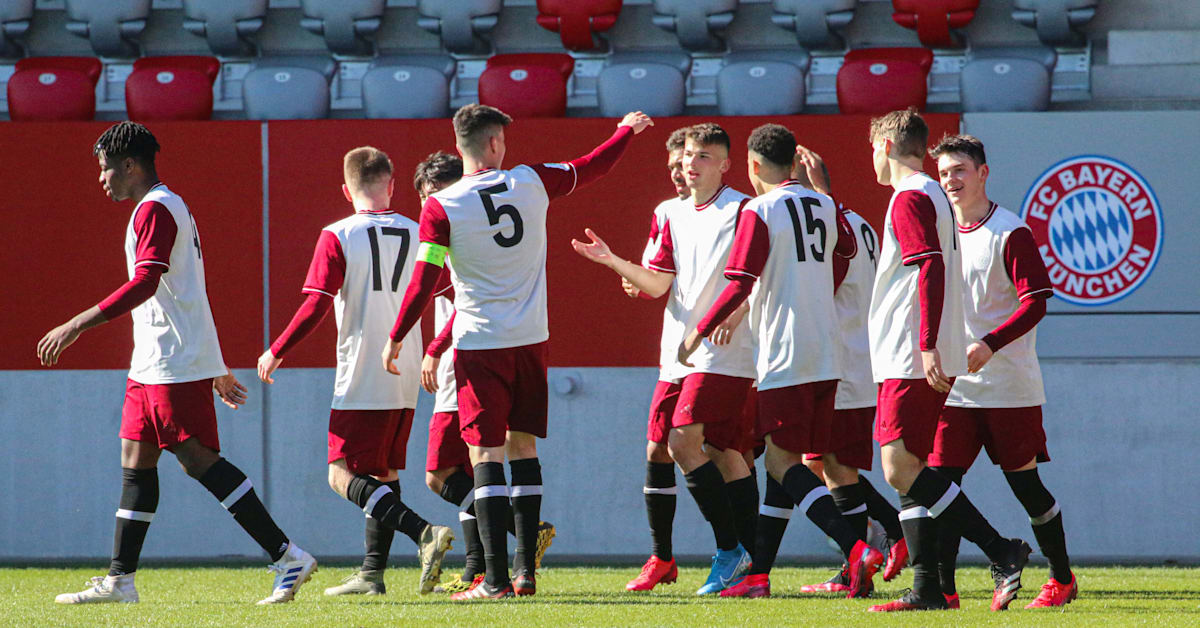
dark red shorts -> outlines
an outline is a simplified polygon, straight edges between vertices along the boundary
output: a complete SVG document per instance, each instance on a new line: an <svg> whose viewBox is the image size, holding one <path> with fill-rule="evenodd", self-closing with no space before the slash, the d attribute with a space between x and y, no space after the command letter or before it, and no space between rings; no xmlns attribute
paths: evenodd
<svg viewBox="0 0 1200 628"><path fill-rule="evenodd" d="M461 435L458 412L441 413L436 411L430 419L427 452L426 471L433 471L455 467L462 467L470 474L471 468L468 448Z"/></svg>
<svg viewBox="0 0 1200 628"><path fill-rule="evenodd" d="M830 453L834 454L840 464L868 471L872 469L874 446L872 435L876 411L875 407L835 410L830 438ZM822 458L822 454L806 454L805 458L809 460Z"/></svg>
<svg viewBox="0 0 1200 628"><path fill-rule="evenodd" d="M663 444L667 443L672 421L681 389L681 384L663 381L657 381L650 405L646 436L648 441Z"/></svg>
<svg viewBox="0 0 1200 628"><path fill-rule="evenodd" d="M392 469L404 469L406 462L406 448L412 425L414 409L374 410L345 410L331 409L328 436L328 463L343 459L352 473L386 477Z"/></svg>
<svg viewBox="0 0 1200 628"><path fill-rule="evenodd" d="M765 451L765 443L762 437L757 435L756 430L758 411L758 400L757 389L751 388L746 395L746 400L741 418L742 423L739 432L742 436L741 442L735 448L741 453L753 452L756 458Z"/></svg>
<svg viewBox="0 0 1200 628"><path fill-rule="evenodd" d="M683 378L675 411L672 418L672 427L680 427L693 424L704 424L704 437L706 442L720 450L740 447L744 438L744 410L747 396L753 383L753 379L706 373L694 373Z"/></svg>
<svg viewBox="0 0 1200 628"><path fill-rule="evenodd" d="M773 445L794 453L827 453L829 448L838 380L827 380L767 390L759 390L758 395L758 415L755 434L765 439L769 435Z"/></svg>
<svg viewBox="0 0 1200 628"><path fill-rule="evenodd" d="M215 451L220 451L216 414L213 399L213 380L211 378L192 382L165 384L141 384L128 378L119 433L120 438L135 441L156 443L160 449L172 449L190 438L196 438L200 444Z"/></svg>
<svg viewBox="0 0 1200 628"><path fill-rule="evenodd" d="M547 342L537 344L510 348L483 350L455 350L454 365L458 391L459 416L462 438L469 445L485 447L504 446L507 431L525 432L541 438L546 438L548 405L547 362Z"/></svg>
<svg viewBox="0 0 1200 628"><path fill-rule="evenodd" d="M939 416L948 394L935 391L925 379L888 379L878 386L877 420L873 436L882 446L899 439L903 439L905 450L924 461L932 451Z"/></svg>
<svg viewBox="0 0 1200 628"><path fill-rule="evenodd" d="M991 461L1006 471L1018 469L1036 458L1039 463L1049 461L1040 406L1013 408L971 408L947 406L942 409L932 453L928 456L928 465L935 466L960 467L966 469L971 467L981 448L985 448Z"/></svg>

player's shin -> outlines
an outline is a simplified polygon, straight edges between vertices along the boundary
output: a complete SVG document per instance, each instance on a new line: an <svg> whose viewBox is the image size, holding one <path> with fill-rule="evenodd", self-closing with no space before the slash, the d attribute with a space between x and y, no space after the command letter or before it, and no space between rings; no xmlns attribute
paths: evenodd
<svg viewBox="0 0 1200 628"><path fill-rule="evenodd" d="M752 474L744 478L730 482L725 485L739 541L745 549L750 552L754 560L756 560L755 550L756 544L759 497L756 475Z"/></svg>
<svg viewBox="0 0 1200 628"><path fill-rule="evenodd" d="M973 505L957 484L931 468L924 468L915 479L908 491L908 496L928 510L931 517L939 520L939 524L955 528L961 536L980 547L993 563L1004 563L1011 549L1011 542L999 534Z"/></svg>
<svg viewBox="0 0 1200 628"><path fill-rule="evenodd" d="M898 511L889 500L878 492L865 476L860 475L859 484L862 488L868 516L882 524L886 532L888 539L894 542L904 537L898 518Z"/></svg>
<svg viewBox="0 0 1200 628"><path fill-rule="evenodd" d="M956 581L956 566L960 543L960 535L949 526L937 526L937 561L938 577L943 595L952 596L957 594ZM935 470L960 486L966 469L956 467L935 467Z"/></svg>
<svg viewBox="0 0 1200 628"><path fill-rule="evenodd" d="M673 533L673 524L677 503L677 489L674 463L670 462L661 463L649 461L647 465L647 475L643 490L652 542L652 554L665 562L673 559L672 537Z"/></svg>
<svg viewBox="0 0 1200 628"><path fill-rule="evenodd" d="M759 509L756 539L753 551L753 562L750 570L750 574L769 574L777 557L778 550L794 508L794 502L781 485L768 474L763 502Z"/></svg>
<svg viewBox="0 0 1200 628"><path fill-rule="evenodd" d="M850 557L857 542L861 540L854 530L838 509L829 491L821 480L806 467L798 463L789 468L783 478L782 485L793 501L810 520L837 543L846 557Z"/></svg>
<svg viewBox="0 0 1200 628"><path fill-rule="evenodd" d="M697 503L702 514L712 527L718 550L731 550L738 546L738 538L722 476L716 465L709 461L685 474L688 489Z"/></svg>
<svg viewBox="0 0 1200 628"><path fill-rule="evenodd" d="M402 532L419 545L422 532L430 524L401 501L399 491L393 490L392 486L367 475L355 475L350 481L347 488L347 499L362 508L365 513L391 529Z"/></svg>
<svg viewBox="0 0 1200 628"><path fill-rule="evenodd" d="M475 488L475 499L474 503L481 542L483 546L486 575L486 581L492 588L502 588L508 586L510 581L507 560L507 549L506 524L509 508L509 496L502 462L482 462L474 466Z"/></svg>
<svg viewBox="0 0 1200 628"><path fill-rule="evenodd" d="M1025 471L1007 472L1003 473L1014 494L1022 504L1030 518L1033 532L1041 552L1049 560L1051 577L1061 584L1069 584L1073 578L1066 546L1063 518L1057 502L1041 481L1037 467Z"/></svg>
<svg viewBox="0 0 1200 628"><path fill-rule="evenodd" d="M234 518L237 522L271 557L273 562L281 559L288 548L289 540L275 523L256 494L250 480L236 466L221 457L198 480L209 491Z"/></svg>
<svg viewBox="0 0 1200 628"><path fill-rule="evenodd" d="M512 477L511 501L516 537L516 550L514 558L514 570L520 570L531 576L535 570L535 556L543 488L540 461L536 458L529 458L510 461Z"/></svg>
<svg viewBox="0 0 1200 628"><path fill-rule="evenodd" d="M918 599L938 604L943 599L938 576L938 524L929 514L928 510L907 495L900 495L901 508L899 519L909 551L909 559L913 576L912 590Z"/></svg>
<svg viewBox="0 0 1200 628"><path fill-rule="evenodd" d="M116 516L113 553L109 573L110 577L133 573L137 570L139 558L147 531L155 513L159 498L159 489L157 468L142 469L122 468L122 494Z"/></svg>
<svg viewBox="0 0 1200 628"><path fill-rule="evenodd" d="M376 519L368 514L366 518L365 535L365 552L361 570L367 572L385 570L394 536L395 530L381 523ZM398 479L384 483L398 495L400 489Z"/></svg>
<svg viewBox="0 0 1200 628"><path fill-rule="evenodd" d="M832 488L830 492L837 507L859 538L865 540L867 531L867 508L861 486L858 483Z"/></svg>

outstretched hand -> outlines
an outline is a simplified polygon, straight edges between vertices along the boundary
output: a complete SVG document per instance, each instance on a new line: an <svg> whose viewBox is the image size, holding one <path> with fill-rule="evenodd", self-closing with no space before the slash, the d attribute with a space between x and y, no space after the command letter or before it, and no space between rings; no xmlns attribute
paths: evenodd
<svg viewBox="0 0 1200 628"><path fill-rule="evenodd" d="M637 111L626 114L618 126L630 126L635 134L642 132L645 128L654 124L653 120L648 116L640 111Z"/></svg>
<svg viewBox="0 0 1200 628"><path fill-rule="evenodd" d="M589 228L585 228L585 235L592 240L588 244L572 238L571 244L575 251L584 257L594 262L610 267L615 260L610 248L605 241L598 236L594 231Z"/></svg>

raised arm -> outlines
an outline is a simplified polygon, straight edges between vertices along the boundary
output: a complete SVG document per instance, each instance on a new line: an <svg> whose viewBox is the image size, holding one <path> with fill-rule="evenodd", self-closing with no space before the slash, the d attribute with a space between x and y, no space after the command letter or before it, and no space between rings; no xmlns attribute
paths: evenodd
<svg viewBox="0 0 1200 628"><path fill-rule="evenodd" d="M611 137L587 154L562 164L540 164L531 167L538 173L551 200L569 194L576 189L598 180L610 171L623 154L632 136L653 125L652 119L640 112L631 112L624 117Z"/></svg>
<svg viewBox="0 0 1200 628"><path fill-rule="evenodd" d="M650 267L639 266L612 253L606 242L588 228L584 232L592 241L587 243L572 238L572 247L583 257L612 269L641 292L653 298L658 298L669 290L675 276L673 263L661 262L662 266L649 265ZM670 260L669 252L664 258Z"/></svg>

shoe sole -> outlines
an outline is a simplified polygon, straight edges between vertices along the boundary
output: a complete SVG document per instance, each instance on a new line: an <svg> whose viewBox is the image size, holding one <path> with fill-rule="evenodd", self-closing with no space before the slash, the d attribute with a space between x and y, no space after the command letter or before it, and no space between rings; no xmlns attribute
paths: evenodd
<svg viewBox="0 0 1200 628"><path fill-rule="evenodd" d="M553 540L557 535L556 529L552 524L549 528L538 531L537 543L535 553L535 570L541 569L543 559L548 549L552 544Z"/></svg>
<svg viewBox="0 0 1200 628"><path fill-rule="evenodd" d="M314 559L310 570L302 571L291 591L285 598L277 600L271 600L270 596L256 603L256 605L267 605L285 603L293 601L300 588L312 579L312 575L318 571L318 564Z"/></svg>
<svg viewBox="0 0 1200 628"><path fill-rule="evenodd" d="M649 588L641 588L631 587L632 582L626 585L626 590L631 592L650 591L656 586L660 584L668 585L676 583L678 578L678 568L674 567L660 579L650 584Z"/></svg>
<svg viewBox="0 0 1200 628"><path fill-rule="evenodd" d="M418 593L424 595L432 592L434 587L440 579L441 573L441 566L446 554L452 548L453 534L448 528L443 527L445 533L440 535L443 537L437 544L430 558L429 577L420 579L418 585ZM421 573L425 573L424 567Z"/></svg>

